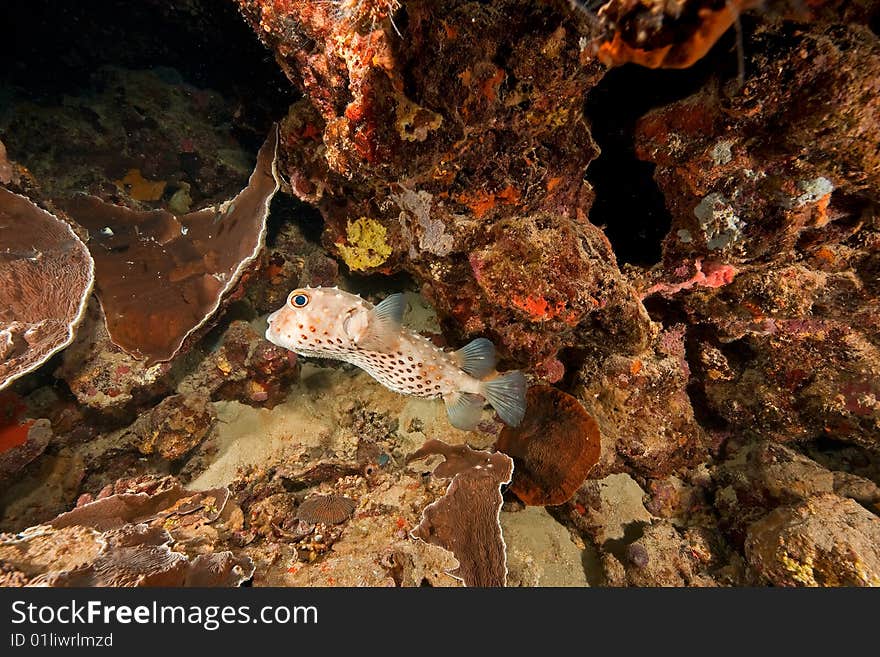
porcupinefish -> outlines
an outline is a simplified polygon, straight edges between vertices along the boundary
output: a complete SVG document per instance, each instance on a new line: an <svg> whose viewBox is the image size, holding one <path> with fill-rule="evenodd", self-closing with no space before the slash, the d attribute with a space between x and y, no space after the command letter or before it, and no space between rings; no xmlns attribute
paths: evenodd
<svg viewBox="0 0 880 657"><path fill-rule="evenodd" d="M457 351L447 352L435 346L427 338L401 326L405 303L403 294L392 294L375 306L359 296L334 288L319 287L297 289L290 293L284 306L269 316L266 338L273 343L304 356L336 359L356 365L386 387L400 394L444 400L451 425L469 431L476 427L484 405L487 401L507 425L518 426L524 417L526 384L524 374L517 370L499 373L495 370L496 358L493 342L485 338L477 338Z"/></svg>

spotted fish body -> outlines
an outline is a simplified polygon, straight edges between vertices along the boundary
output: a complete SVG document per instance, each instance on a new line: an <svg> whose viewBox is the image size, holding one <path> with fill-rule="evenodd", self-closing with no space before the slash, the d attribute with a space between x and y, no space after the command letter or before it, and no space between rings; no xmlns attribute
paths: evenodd
<svg viewBox="0 0 880 657"><path fill-rule="evenodd" d="M401 394L427 398L441 398L445 401L451 424L469 431L477 425L484 404L488 401L506 424L517 426L525 413L525 378L521 372L513 371L500 374L494 369L496 361L494 347L489 340L480 337L456 352L445 352L422 336L401 326L405 302L402 294L392 295L376 306L356 295L333 288L320 287L297 289L290 293L284 306L269 316L266 337L271 342L304 356L336 359L355 364L388 388Z"/></svg>

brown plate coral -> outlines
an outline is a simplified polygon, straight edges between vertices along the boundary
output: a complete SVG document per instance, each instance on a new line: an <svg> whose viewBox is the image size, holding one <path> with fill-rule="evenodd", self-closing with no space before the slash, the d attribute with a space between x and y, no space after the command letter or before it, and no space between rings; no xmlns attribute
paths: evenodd
<svg viewBox="0 0 880 657"><path fill-rule="evenodd" d="M513 470L513 461L503 454L474 450L465 445L454 446L432 439L409 457L410 463L439 453L444 459L434 470L434 475L452 479L444 496L424 509L421 522L412 532L413 536L450 550L459 562L459 567L449 573L462 579L467 586L496 587L505 585L507 573L505 546L499 516L502 500L500 488L509 483Z"/></svg>
<svg viewBox="0 0 880 657"><path fill-rule="evenodd" d="M113 342L129 353L152 363L170 360L181 348L187 338L208 322L263 248L269 204L279 186L276 171L278 131L273 128L257 156L257 163L246 188L231 200L220 205L177 216L165 210L139 211L107 203L95 197L78 196L58 202L80 225L89 230L89 247L96 264L96 289L104 310L108 331Z"/></svg>
<svg viewBox="0 0 880 657"><path fill-rule="evenodd" d="M83 315L94 280L94 264L85 246L69 225L37 206L26 198L0 187L0 389L39 366L74 339L76 327Z"/></svg>

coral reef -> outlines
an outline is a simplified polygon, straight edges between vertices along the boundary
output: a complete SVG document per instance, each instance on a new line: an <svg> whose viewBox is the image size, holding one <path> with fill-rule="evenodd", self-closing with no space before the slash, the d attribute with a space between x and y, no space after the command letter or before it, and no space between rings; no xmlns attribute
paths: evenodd
<svg viewBox="0 0 880 657"><path fill-rule="evenodd" d="M29 38L0 41L13 66L0 67L0 292L0 449L0 570L0 583L13 585L496 586L880 586L880 220L880 93L880 7L875 0L608 0L604 2L431 0L338 2L271 0L104 3L100 16L91 3L11 3ZM296 355L265 340L266 317L302 286L337 286L372 302L404 292L408 326L444 349L483 336L497 345L502 369L521 368L529 377L527 416L514 429L485 412L471 432L451 428L440 404L394 394L349 364Z"/></svg>
<svg viewBox="0 0 880 657"><path fill-rule="evenodd" d="M229 498L227 490L188 493L170 479L117 482L112 494L84 504L44 525L33 527L18 535L0 534L0 561L5 565L1 581L5 584L66 587L77 586L235 586L250 578L254 568L248 557L236 556L228 550L213 551L211 546L241 522L241 512Z"/></svg>
<svg viewBox="0 0 880 657"><path fill-rule="evenodd" d="M240 1L242 12L292 81L308 98L292 106L282 125L283 171L296 195L319 206L325 221L324 243L353 270L411 273L458 338L489 333L508 358L533 366L552 361L561 347L590 343L602 346L612 340L619 349L637 351L646 339L647 317L626 280L621 276L605 236L586 220L593 193L581 173L597 152L583 117L580 98L601 76L601 68L586 50L582 17L561 2L535 3L510 0L494 7L456 1L406 3L406 39L396 37L389 9L363 21L359 12L338 11L331 3Z"/></svg>
<svg viewBox="0 0 880 657"><path fill-rule="evenodd" d="M711 81L697 94L647 114L636 128L637 155L657 164L655 176L673 216L673 225L664 243L664 259L670 267L691 262L698 257L735 265L769 259L787 263L793 249L812 251L826 243L839 241L859 219L866 202L872 199L880 170L873 144L878 128L877 95L864 92L866 80L875 78L879 47L873 34L860 25L836 25L831 30L806 31L787 25L780 27L761 26L752 36L751 58L746 62L751 75L739 94L728 96L717 81Z"/></svg>
<svg viewBox="0 0 880 657"><path fill-rule="evenodd" d="M821 435L870 447L876 445L877 409L874 404L877 356L877 303L872 251L876 242L876 180L878 175L876 94L864 92L880 61L877 38L860 24L840 22L828 28L801 29L790 23L760 25L752 34L753 51L746 64L751 75L740 93L729 96L715 80L694 95L651 112L640 121L636 133L637 153L657 165L655 176L672 215L672 227L664 242L663 263L645 279L646 294L670 296L692 325L702 325L695 366L701 392L711 411L734 431L784 441L806 441Z"/></svg>

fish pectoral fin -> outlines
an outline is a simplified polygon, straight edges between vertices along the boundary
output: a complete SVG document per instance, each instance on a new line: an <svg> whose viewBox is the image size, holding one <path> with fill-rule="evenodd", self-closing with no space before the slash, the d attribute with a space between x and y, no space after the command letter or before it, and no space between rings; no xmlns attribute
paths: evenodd
<svg viewBox="0 0 880 657"><path fill-rule="evenodd" d="M400 333L403 314L406 306L405 297L401 292L389 296L369 311L365 329L361 338L357 340L357 344L362 348L373 351L388 351L396 345Z"/></svg>
<svg viewBox="0 0 880 657"><path fill-rule="evenodd" d="M481 418L483 407L485 403L485 399L480 395L471 393L459 392L455 392L444 397L444 399L450 423L455 427L462 430L469 431L475 429Z"/></svg>
<svg viewBox="0 0 880 657"><path fill-rule="evenodd" d="M461 369L471 376L481 379L493 372L497 361L493 343L485 338L477 338L458 350L454 352L453 356Z"/></svg>

